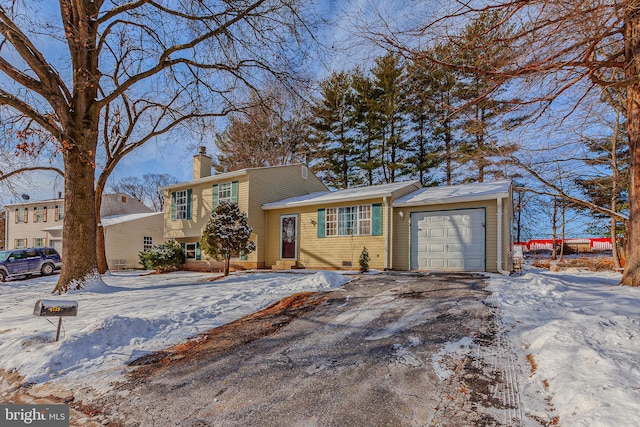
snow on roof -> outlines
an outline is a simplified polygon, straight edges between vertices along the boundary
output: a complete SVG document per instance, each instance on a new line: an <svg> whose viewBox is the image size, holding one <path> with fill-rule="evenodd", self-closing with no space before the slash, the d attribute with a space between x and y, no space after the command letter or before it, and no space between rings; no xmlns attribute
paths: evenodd
<svg viewBox="0 0 640 427"><path fill-rule="evenodd" d="M154 216L163 215L163 212L149 212L145 213L123 214L117 215L105 216L101 218L101 223L103 227L105 227L128 222Z"/></svg>
<svg viewBox="0 0 640 427"><path fill-rule="evenodd" d="M105 227L137 220L153 216L163 215L163 212L148 212L146 213L123 214L115 215L105 216L101 218L101 225ZM44 231L58 231L63 229L63 225L55 225L57 226L49 227L42 230Z"/></svg>
<svg viewBox="0 0 640 427"><path fill-rule="evenodd" d="M262 208L266 210L293 207L349 201L354 201L392 196L392 192L411 186L419 187L419 181L410 181L406 182L400 182L363 187L345 189L334 191L310 193L306 195L294 197L275 202L263 204Z"/></svg>
<svg viewBox="0 0 640 427"><path fill-rule="evenodd" d="M431 187L423 188L394 201L392 205L396 207L439 204L448 203L455 203L495 199L500 196L505 197L510 195L511 180L503 180L493 182L473 183L460 185L441 187Z"/></svg>

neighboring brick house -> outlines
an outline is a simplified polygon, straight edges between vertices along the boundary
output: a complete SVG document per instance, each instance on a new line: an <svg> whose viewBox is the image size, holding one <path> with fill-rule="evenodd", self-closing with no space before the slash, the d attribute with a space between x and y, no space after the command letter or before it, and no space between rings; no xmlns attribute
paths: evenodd
<svg viewBox="0 0 640 427"><path fill-rule="evenodd" d="M154 244L163 243L163 213L154 211L130 196L118 193L118 194L103 194L101 210L101 223L104 228L106 256L111 268L134 267L142 267L139 263L138 252ZM62 252L63 238L64 198L5 205L7 219L6 226L6 249L28 247L51 246Z"/></svg>

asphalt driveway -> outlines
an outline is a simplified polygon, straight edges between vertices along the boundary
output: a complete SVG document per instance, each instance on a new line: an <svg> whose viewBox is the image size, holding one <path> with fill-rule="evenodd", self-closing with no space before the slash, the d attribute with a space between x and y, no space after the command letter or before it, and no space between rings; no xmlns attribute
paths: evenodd
<svg viewBox="0 0 640 427"><path fill-rule="evenodd" d="M504 371L513 368L497 349L495 311L488 303L483 276L467 274L434 275L403 273L358 276L340 289L305 297L305 302L276 314L253 316L250 321L239 322L222 334L208 336L209 350L172 350L160 353L131 368L131 378L95 403L111 425L134 426L338 426L523 425L523 420L513 392L514 388ZM442 350L457 343L462 347L457 354L448 355ZM489 363L483 355L495 358Z"/></svg>

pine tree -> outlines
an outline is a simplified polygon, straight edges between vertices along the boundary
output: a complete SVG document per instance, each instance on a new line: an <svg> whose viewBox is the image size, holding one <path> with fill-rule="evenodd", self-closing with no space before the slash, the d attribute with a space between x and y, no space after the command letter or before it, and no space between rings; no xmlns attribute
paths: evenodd
<svg viewBox="0 0 640 427"><path fill-rule="evenodd" d="M225 277L229 274L231 256L235 254L247 254L254 251L256 248L255 242L250 240L252 228L248 226L248 219L246 213L240 211L237 204L226 201L222 201L213 211L204 229L200 242L202 250L207 254L214 257L219 260L223 260L225 265L224 270Z"/></svg>
<svg viewBox="0 0 640 427"><path fill-rule="evenodd" d="M361 183L356 166L356 148L354 144L355 125L354 120L354 95L352 87L352 74L344 72L334 72L330 77L320 83L321 93L319 98L312 107L314 118L312 124L313 132L311 136L311 144L318 148L312 155L316 162L313 167L320 177L332 187L340 189L348 188Z"/></svg>
<svg viewBox="0 0 640 427"><path fill-rule="evenodd" d="M381 160L384 182L395 182L405 164L405 151L407 143L405 136L405 83L406 75L405 68L401 61L399 56L390 53L382 57L376 59L372 72L374 85L379 90L378 103L379 118L382 131L382 156Z"/></svg>
<svg viewBox="0 0 640 427"><path fill-rule="evenodd" d="M373 185L379 182L379 174L382 163L381 158L382 127L380 118L379 103L380 90L374 86L372 79L360 70L356 69L354 73L352 85L355 91L355 108L354 115L355 125L357 129L357 142L356 142L358 157L357 164L363 175L367 185Z"/></svg>
<svg viewBox="0 0 640 427"><path fill-rule="evenodd" d="M504 63L509 56L510 49L509 36L510 29L498 26L501 17L496 13L486 12L468 24L464 29L457 42L449 45L457 63L463 66L458 72L457 96L470 105L461 112L462 118L461 130L466 136L460 146L458 158L461 163L472 163L473 171L467 179L482 182L487 174L502 177L502 172L494 167L501 161L497 158L513 154L519 148L514 144L500 144L493 135L505 127L512 127L521 121L523 117L509 117L509 103L500 99L500 93L505 91L490 91L497 84L490 74L475 73L477 69L490 70L497 64Z"/></svg>

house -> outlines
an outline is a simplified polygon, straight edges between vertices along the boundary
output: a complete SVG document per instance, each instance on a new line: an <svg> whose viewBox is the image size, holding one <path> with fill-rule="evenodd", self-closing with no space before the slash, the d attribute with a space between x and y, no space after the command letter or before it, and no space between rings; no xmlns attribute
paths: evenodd
<svg viewBox="0 0 640 427"><path fill-rule="evenodd" d="M258 250L248 255L238 254L231 262L235 268L314 269L357 269L360 255L366 246L370 257L369 268L383 270L475 271L507 273L513 269L512 252L512 210L511 181L502 181L423 189L418 180L331 191L304 165L293 165L246 169L211 176L211 158L202 150L194 158L194 180L164 187L165 199L170 201L165 212L165 239L174 239L183 244L187 255L186 267L190 269L220 268L219 264L200 253L198 242L211 212L221 199L237 202L241 211L246 212Z"/></svg>
<svg viewBox="0 0 640 427"><path fill-rule="evenodd" d="M491 183L478 183L447 187L421 188L419 182L413 181L342 190L291 198L263 205L263 209L267 212L267 265L312 268L357 269L360 253L366 247L370 257L370 269L447 271L473 271L506 272L512 270L512 205L510 180Z"/></svg>
<svg viewBox="0 0 640 427"><path fill-rule="evenodd" d="M192 181L175 184L161 188L165 197L164 234L165 240L173 239L182 244L186 255L186 269L219 269L221 264L201 254L199 242L204 228L212 212L221 200L226 200L238 203L239 209L247 213L248 223L253 230L251 238L256 244L256 250L249 254L236 254L231 261L231 265L236 268L267 268L266 242L266 215L262 208L264 204L290 197L328 190L326 186L303 164L255 168L249 168L231 172L211 175L211 157L207 155L205 149L201 147L199 153L194 156Z"/></svg>
<svg viewBox="0 0 640 427"><path fill-rule="evenodd" d="M139 263L138 252L163 241L163 212L155 212L129 195L119 193L103 195L101 209L101 224L104 228L106 256L112 270L124 267L142 267ZM62 252L62 241L64 210L64 198L30 202L7 205L6 210L7 221L6 228L7 249L28 247L51 246Z"/></svg>
<svg viewBox="0 0 640 427"><path fill-rule="evenodd" d="M277 268L303 267L313 269L331 268L336 269L357 269L361 251L366 247L370 257L370 269L392 269L391 257L393 250L393 226L390 222L393 201L401 197L419 190L421 186L418 181L411 181L378 185L317 193L307 196L290 198L262 205L267 214L267 226L269 233L267 237L268 249L267 265L273 265Z"/></svg>

